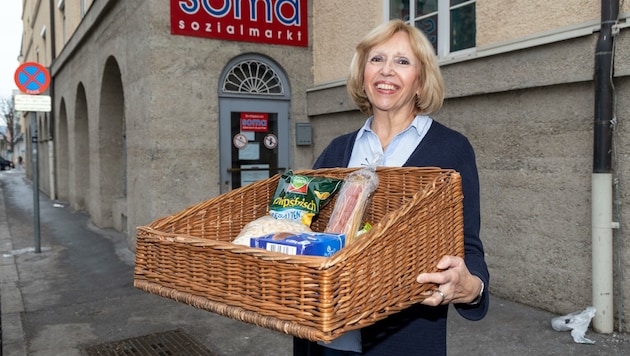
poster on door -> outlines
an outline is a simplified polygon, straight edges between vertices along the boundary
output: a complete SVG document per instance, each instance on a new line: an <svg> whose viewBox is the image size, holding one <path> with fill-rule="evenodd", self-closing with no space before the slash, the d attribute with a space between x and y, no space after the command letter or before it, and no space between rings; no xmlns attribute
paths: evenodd
<svg viewBox="0 0 630 356"><path fill-rule="evenodd" d="M269 129L269 122L268 113L262 113L242 112L240 115L240 130L243 132L267 132Z"/></svg>

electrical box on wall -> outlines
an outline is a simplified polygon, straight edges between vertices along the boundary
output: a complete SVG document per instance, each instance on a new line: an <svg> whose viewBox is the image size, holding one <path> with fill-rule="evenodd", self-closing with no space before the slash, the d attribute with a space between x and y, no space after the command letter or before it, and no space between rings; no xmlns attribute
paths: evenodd
<svg viewBox="0 0 630 356"><path fill-rule="evenodd" d="M296 123L296 145L301 146L308 145L312 145L312 127L311 123Z"/></svg>

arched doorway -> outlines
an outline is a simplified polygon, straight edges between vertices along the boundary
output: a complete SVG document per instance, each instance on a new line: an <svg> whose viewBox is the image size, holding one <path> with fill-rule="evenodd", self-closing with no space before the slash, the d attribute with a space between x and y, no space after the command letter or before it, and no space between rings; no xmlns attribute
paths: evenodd
<svg viewBox="0 0 630 356"><path fill-rule="evenodd" d="M219 90L220 112L220 165L221 193L243 186L255 181L267 178L287 170L290 164L289 131L290 88L286 76L279 66L269 59L259 55L248 54L236 58L229 62L221 76Z"/></svg>
<svg viewBox="0 0 630 356"><path fill-rule="evenodd" d="M56 131L57 130L55 142L56 144L56 166L57 177L56 179L58 199L64 201L69 201L70 193L69 181L70 179L70 153L69 155L70 150L68 126L68 116L65 99L62 98L59 105L60 109L58 115Z"/></svg>
<svg viewBox="0 0 630 356"><path fill-rule="evenodd" d="M79 211L89 211L90 203L90 155L89 122L87 100L85 89L81 82L77 89L74 119L74 125L72 130L74 140L72 150L71 163L70 170L72 174L70 178L70 204L73 209Z"/></svg>
<svg viewBox="0 0 630 356"><path fill-rule="evenodd" d="M98 177L100 212L98 219L93 216L93 220L101 227L111 227L122 232L127 232L127 213L126 208L127 200L127 160L125 107L123 86L120 68L115 58L111 55L107 60L104 67L100 95L98 140L99 156L99 169L101 173Z"/></svg>

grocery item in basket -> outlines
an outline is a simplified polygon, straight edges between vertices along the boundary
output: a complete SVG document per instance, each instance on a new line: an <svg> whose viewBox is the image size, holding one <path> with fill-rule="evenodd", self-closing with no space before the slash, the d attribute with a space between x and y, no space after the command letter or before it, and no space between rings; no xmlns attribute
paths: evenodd
<svg viewBox="0 0 630 356"><path fill-rule="evenodd" d="M335 233L342 233L346 235L346 245L348 245L356 238L361 225L364 213L369 203L369 198L378 186L379 181L376 173L374 167L367 167L351 172L346 176L325 231Z"/></svg>
<svg viewBox="0 0 630 356"><path fill-rule="evenodd" d="M246 224L237 237L233 241L233 243L247 246L251 246L250 242L250 238L263 236L274 233L285 232L290 233L311 232L311 229L307 226L298 221L283 219L277 219L269 215L265 215Z"/></svg>
<svg viewBox="0 0 630 356"><path fill-rule="evenodd" d="M366 222L363 226L363 228L358 231L355 237L357 237L361 236L361 235L366 233L372 228L372 224L370 222Z"/></svg>
<svg viewBox="0 0 630 356"><path fill-rule="evenodd" d="M312 232L308 233L299 233L295 234L285 233L278 233L251 239L251 247L263 248L269 251L278 252L293 255L305 255L329 257L344 247L345 241L345 236L341 234L323 233Z"/></svg>
<svg viewBox="0 0 630 356"><path fill-rule="evenodd" d="M321 208L325 206L339 189L343 181L340 179L316 176L295 175L292 171L288 171L281 176L276 190L270 203L270 214L277 219L285 219L299 221L305 225L310 227L313 217L318 214Z"/></svg>

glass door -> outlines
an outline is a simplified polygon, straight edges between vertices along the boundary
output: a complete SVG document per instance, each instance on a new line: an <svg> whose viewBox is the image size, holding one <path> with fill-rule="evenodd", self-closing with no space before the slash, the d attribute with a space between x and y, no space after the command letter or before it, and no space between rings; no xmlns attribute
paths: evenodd
<svg viewBox="0 0 630 356"><path fill-rule="evenodd" d="M289 155L288 102L279 100L262 100L223 98L221 102L220 115L221 193L238 188L259 180L265 179L289 169Z"/></svg>

